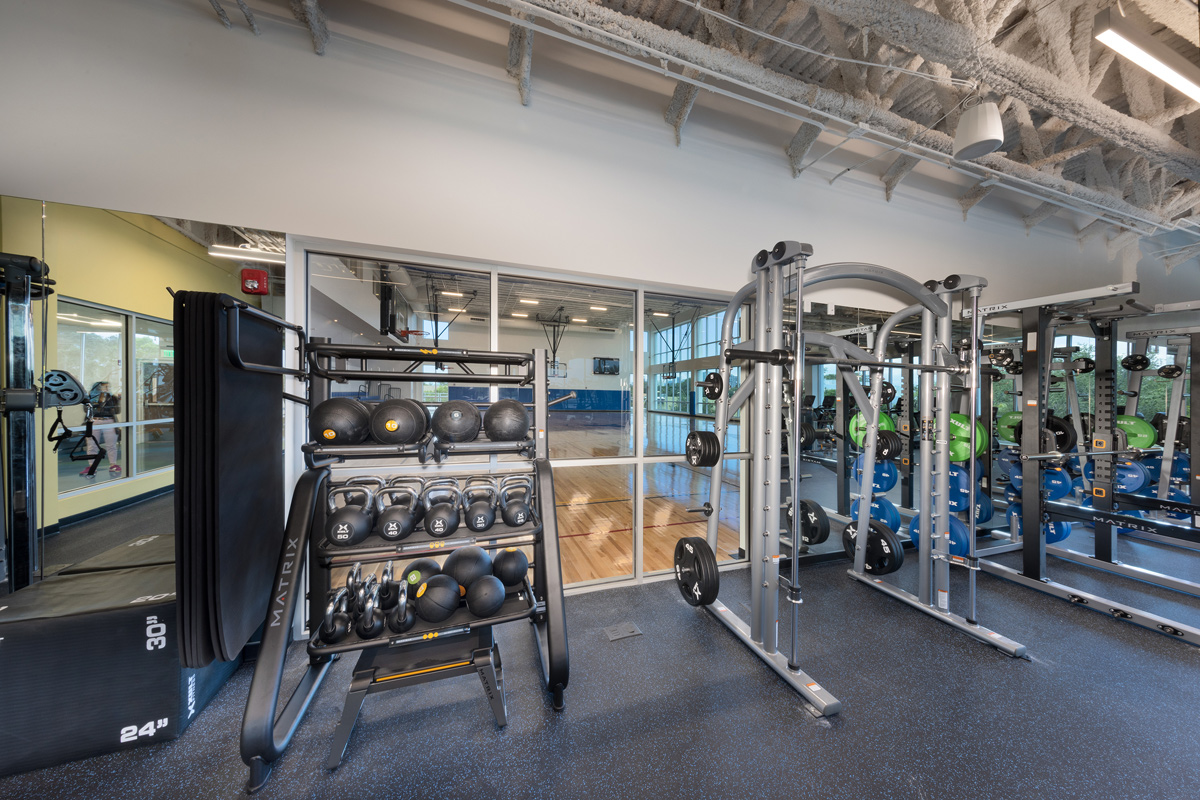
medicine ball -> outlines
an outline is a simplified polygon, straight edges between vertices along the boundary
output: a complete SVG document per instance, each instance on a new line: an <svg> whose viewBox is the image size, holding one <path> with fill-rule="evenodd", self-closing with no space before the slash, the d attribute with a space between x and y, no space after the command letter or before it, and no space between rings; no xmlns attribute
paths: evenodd
<svg viewBox="0 0 1200 800"><path fill-rule="evenodd" d="M357 399L346 397L334 397L320 403L311 411L309 419L310 438L322 445L352 445L362 443L369 435L371 414L367 406Z"/></svg>
<svg viewBox="0 0 1200 800"><path fill-rule="evenodd" d="M401 579L407 583L409 588L409 597L411 598L420 584L426 581L431 577L441 573L441 568L433 558L420 558L407 565L401 574Z"/></svg>
<svg viewBox="0 0 1200 800"><path fill-rule="evenodd" d="M407 398L385 400L377 405L370 417L370 433L376 442L383 444L409 444L417 442L425 435L428 425L427 413L417 401Z"/></svg>
<svg viewBox="0 0 1200 800"><path fill-rule="evenodd" d="M479 578L492 574L492 558L483 548L476 546L468 546L454 551L447 556L442 567L442 573L451 576L463 587L471 587Z"/></svg>
<svg viewBox="0 0 1200 800"><path fill-rule="evenodd" d="M490 617L499 611L505 600L505 588L499 579L491 575L484 575L471 584L466 594L467 607L474 616L482 618Z"/></svg>
<svg viewBox="0 0 1200 800"><path fill-rule="evenodd" d="M440 405L432 416L432 430L440 441L452 443L467 442L475 439L481 427L481 416L477 408L470 402L463 400L450 400Z"/></svg>
<svg viewBox="0 0 1200 800"><path fill-rule="evenodd" d="M438 574L430 578L419 586L416 593L416 612L421 619L433 623L441 622L447 619L457 610L462 593L456 581L448 575Z"/></svg>
<svg viewBox="0 0 1200 800"><path fill-rule="evenodd" d="M524 552L516 548L507 548L499 553L493 558L492 569L493 575L497 577L505 586L510 587L520 585L524 580L529 567L528 560Z"/></svg>
<svg viewBox="0 0 1200 800"><path fill-rule="evenodd" d="M488 408L483 417L483 427L488 438L493 441L523 441L527 436L530 424L529 415L524 405L515 399L502 399L493 404Z"/></svg>

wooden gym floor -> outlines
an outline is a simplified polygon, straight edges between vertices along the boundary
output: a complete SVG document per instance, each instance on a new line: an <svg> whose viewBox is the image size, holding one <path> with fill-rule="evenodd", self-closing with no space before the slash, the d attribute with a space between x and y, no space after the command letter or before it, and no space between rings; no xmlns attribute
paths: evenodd
<svg viewBox="0 0 1200 800"><path fill-rule="evenodd" d="M555 497L564 579L566 584L634 575L633 465L595 465L555 468ZM692 468L685 463L649 463L645 469L643 521L643 571L647 573L673 569L675 543L684 536L706 536L707 522L703 514L686 512L686 508L701 506L709 497L709 468ZM574 412L552 414L550 421L550 450L552 459L632 456L631 415L601 412ZM645 428L645 451L647 455L681 454L688 431L713 429L711 420L650 413ZM737 462L729 461L722 492L718 532L718 560L735 557L739 548L739 499Z"/></svg>

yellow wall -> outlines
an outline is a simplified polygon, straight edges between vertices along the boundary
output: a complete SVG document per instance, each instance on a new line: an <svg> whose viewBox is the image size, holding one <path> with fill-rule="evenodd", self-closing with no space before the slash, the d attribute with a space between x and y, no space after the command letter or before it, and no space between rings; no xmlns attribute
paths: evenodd
<svg viewBox="0 0 1200 800"><path fill-rule="evenodd" d="M70 205L46 204L44 259L56 284L55 294L48 303L48 368L55 368L57 297L76 299L170 320L173 316L173 302L166 289L223 292L240 297L237 262L208 257L205 249L152 217ZM57 469L44 469L47 506L41 514L44 525L54 525L61 519L173 484L173 470L106 483L59 499ZM41 202L0 196L0 252L42 257ZM42 477L41 463L56 465L56 458L47 443L42 452L37 474ZM40 354L40 316L35 316L37 348Z"/></svg>

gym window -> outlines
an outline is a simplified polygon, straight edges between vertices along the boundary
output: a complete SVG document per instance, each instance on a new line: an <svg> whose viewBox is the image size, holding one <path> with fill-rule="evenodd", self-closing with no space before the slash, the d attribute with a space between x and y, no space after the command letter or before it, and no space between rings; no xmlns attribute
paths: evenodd
<svg viewBox="0 0 1200 800"><path fill-rule="evenodd" d="M57 454L59 494L68 493L174 466L174 347L172 322L61 298L57 304L57 355L54 367L66 370L79 379L93 404L94 441L84 440L84 406L73 406L62 409L64 423L76 434L60 446ZM92 477L85 474L90 462L82 459L97 452L98 447L106 451Z"/></svg>

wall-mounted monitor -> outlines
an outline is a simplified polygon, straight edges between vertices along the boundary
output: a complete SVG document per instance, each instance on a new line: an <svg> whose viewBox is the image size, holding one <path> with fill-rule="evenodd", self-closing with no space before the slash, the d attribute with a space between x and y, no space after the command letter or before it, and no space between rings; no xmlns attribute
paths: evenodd
<svg viewBox="0 0 1200 800"><path fill-rule="evenodd" d="M594 357L593 362L593 374L604 375L618 375L620 372L620 362L618 358Z"/></svg>

